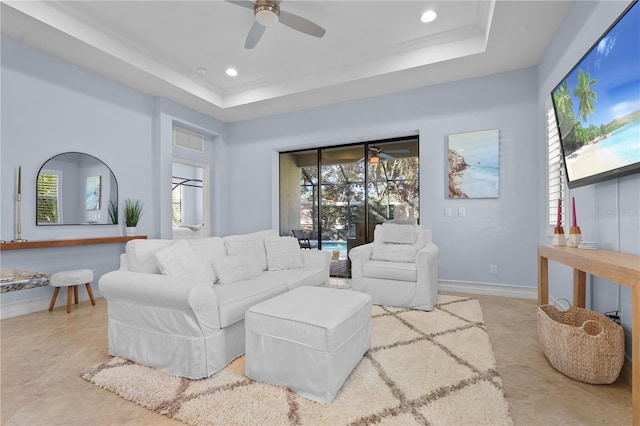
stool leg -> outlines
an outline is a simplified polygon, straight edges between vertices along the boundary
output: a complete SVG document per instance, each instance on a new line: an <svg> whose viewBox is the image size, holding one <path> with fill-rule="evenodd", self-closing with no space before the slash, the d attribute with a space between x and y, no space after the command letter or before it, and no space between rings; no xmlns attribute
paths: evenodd
<svg viewBox="0 0 640 426"><path fill-rule="evenodd" d="M78 286L76 285L77 286L73 286L74 290L74 301L77 306L78 302Z"/></svg>
<svg viewBox="0 0 640 426"><path fill-rule="evenodd" d="M60 287L55 287L54 290L50 304L49 309L49 311L52 311L60 289Z"/></svg>
<svg viewBox="0 0 640 426"><path fill-rule="evenodd" d="M72 293L72 289L70 285L68 288L67 286L67 302L66 309L67 313L70 313L71 307Z"/></svg>
<svg viewBox="0 0 640 426"><path fill-rule="evenodd" d="M87 283L85 284L87 291L87 292L90 298L92 305L95 305L95 301L94 298L90 284L91 283Z"/></svg>

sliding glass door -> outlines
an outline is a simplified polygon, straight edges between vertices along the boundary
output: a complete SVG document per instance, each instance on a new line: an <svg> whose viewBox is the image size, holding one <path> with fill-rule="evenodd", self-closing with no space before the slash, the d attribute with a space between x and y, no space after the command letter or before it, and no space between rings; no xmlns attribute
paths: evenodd
<svg viewBox="0 0 640 426"><path fill-rule="evenodd" d="M282 235L291 235L305 239L302 246L329 251L331 255L331 276L350 277L348 253L353 247L373 241L375 225L394 218L419 221L418 138L409 138L282 153L280 155L280 231Z"/></svg>

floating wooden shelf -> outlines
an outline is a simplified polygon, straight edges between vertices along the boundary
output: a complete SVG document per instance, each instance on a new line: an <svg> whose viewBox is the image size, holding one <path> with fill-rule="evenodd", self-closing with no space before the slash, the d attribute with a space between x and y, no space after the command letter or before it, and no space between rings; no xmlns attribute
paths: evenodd
<svg viewBox="0 0 640 426"><path fill-rule="evenodd" d="M48 248L73 246L105 244L120 243L125 243L128 241L136 239L147 239L147 236L143 235L141 236L123 236L115 237L93 238L78 239L30 241L20 243L10 242L0 243L0 250L18 250L25 249Z"/></svg>

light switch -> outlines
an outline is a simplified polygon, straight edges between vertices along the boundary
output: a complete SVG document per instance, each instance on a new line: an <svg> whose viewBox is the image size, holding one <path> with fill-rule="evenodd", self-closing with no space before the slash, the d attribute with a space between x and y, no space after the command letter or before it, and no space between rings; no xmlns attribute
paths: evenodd
<svg viewBox="0 0 640 426"><path fill-rule="evenodd" d="M445 208L444 211L444 216L446 217L450 217L452 216L452 212L451 208Z"/></svg>
<svg viewBox="0 0 640 426"><path fill-rule="evenodd" d="M460 217L464 217L466 213L465 210L465 208L459 207L458 210L458 216Z"/></svg>

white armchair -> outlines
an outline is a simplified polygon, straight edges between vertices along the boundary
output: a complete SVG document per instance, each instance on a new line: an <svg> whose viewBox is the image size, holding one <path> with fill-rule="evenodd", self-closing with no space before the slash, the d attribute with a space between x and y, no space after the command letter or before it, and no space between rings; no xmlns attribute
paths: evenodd
<svg viewBox="0 0 640 426"><path fill-rule="evenodd" d="M371 295L375 304L389 306L410 308L428 311L432 310L437 301L437 264L439 249L432 241L431 231L418 225L386 223L375 227L374 242L352 248L349 254L352 266L352 289Z"/></svg>

